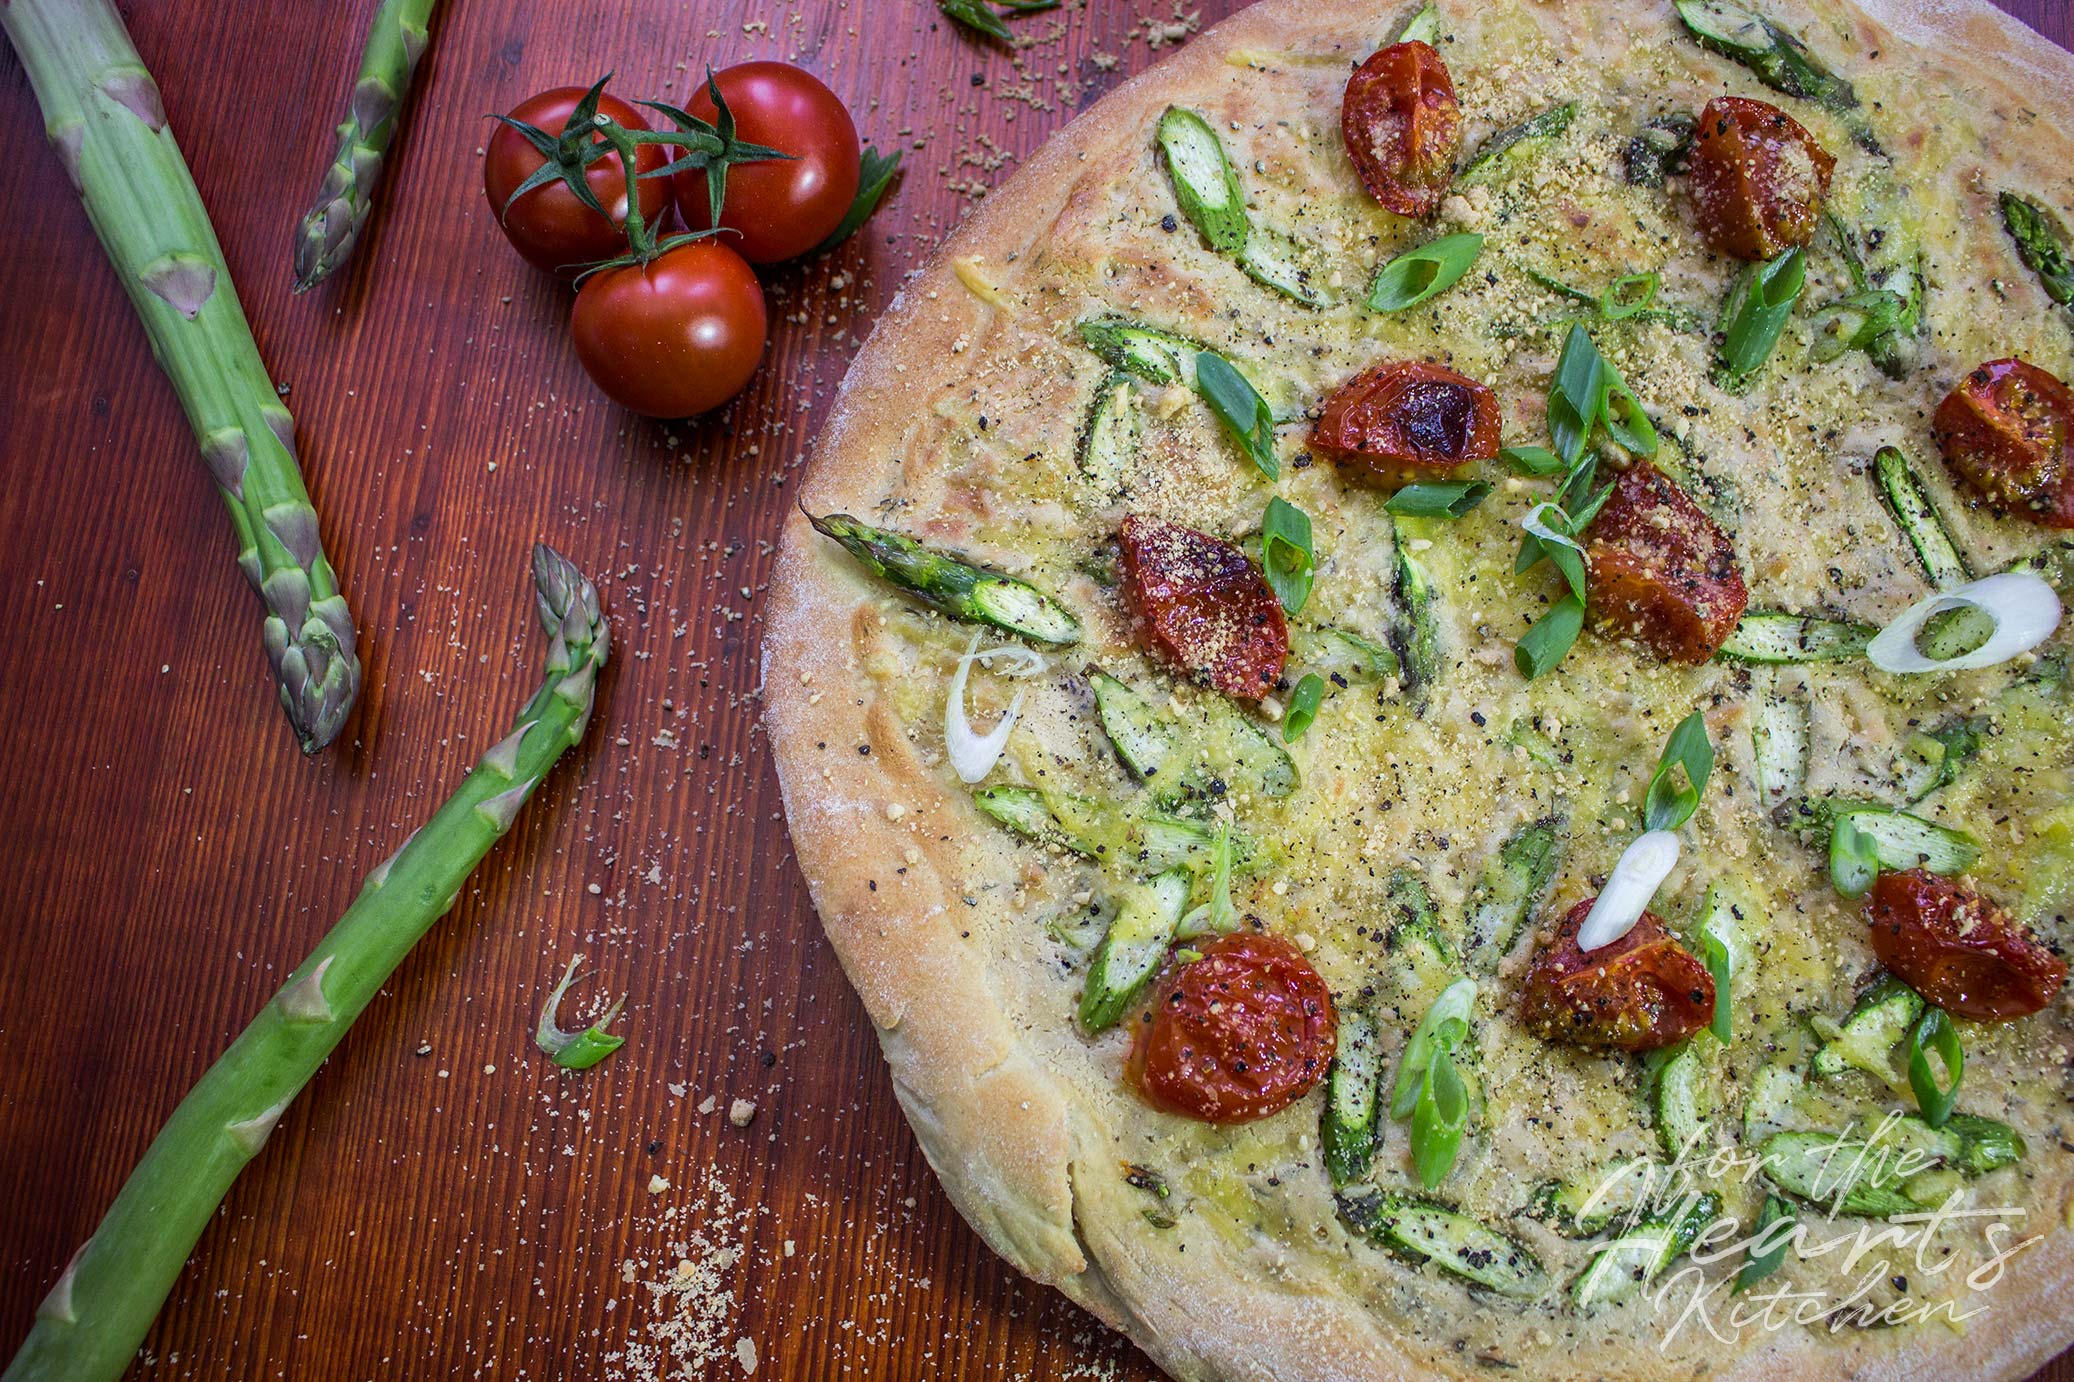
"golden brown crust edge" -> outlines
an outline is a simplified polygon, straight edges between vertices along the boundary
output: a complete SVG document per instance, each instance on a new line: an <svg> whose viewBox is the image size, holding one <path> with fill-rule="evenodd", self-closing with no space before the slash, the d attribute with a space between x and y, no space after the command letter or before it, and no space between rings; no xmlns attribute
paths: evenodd
<svg viewBox="0 0 2074 1382"><path fill-rule="evenodd" d="M1075 1184L1075 1091L1041 1065L995 996L986 961L963 942L955 915L969 862L958 844L977 816L916 760L890 714L870 701L859 649L873 591L850 562L793 513L781 537L762 645L766 716L795 850L826 930L877 1031L902 1107L951 1200L991 1247L1031 1278L1055 1286L1128 1335L1176 1378L1389 1379L1422 1375L1352 1299L1279 1290L1206 1238L1189 1259L1148 1261L1115 1225L1138 1214L1101 1180ZM1222 54L1233 47L1291 46L1306 35L1335 37L1351 24L1378 33L1404 6L1360 0L1323 17L1317 0L1264 0L1200 34L1187 48L1122 85L1055 135L965 223L898 295L853 363L818 442L801 501L816 512L853 505L879 491L908 419L929 405L943 360L995 310L964 290L949 266L958 257L1019 255L1045 233L1095 150L1142 138L1162 108L1196 85L1229 77ZM2050 1232L1997 1291L1985 1329L1896 1331L1839 1345L1784 1333L1743 1354L1723 1377L1900 1378L1945 1365L1980 1378L2020 1378L2074 1340L2074 1323L2058 1306L2074 1283L2074 1231ZM2074 126L2074 59L1982 0L1858 0L1871 37L1937 55L1934 64L2057 127ZM1577 1376L1605 1375L1587 1354L1568 1359ZM2021 157L2044 173L2055 150Z"/></svg>

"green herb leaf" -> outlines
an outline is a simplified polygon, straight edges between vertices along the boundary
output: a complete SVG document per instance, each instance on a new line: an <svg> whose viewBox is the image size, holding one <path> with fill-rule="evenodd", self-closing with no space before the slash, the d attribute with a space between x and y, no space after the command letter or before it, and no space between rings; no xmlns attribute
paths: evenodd
<svg viewBox="0 0 2074 1382"><path fill-rule="evenodd" d="M625 1044L625 1038L603 1030L621 1010L625 997L614 1001L597 1021L581 1032L564 1032L556 1024L556 1014L563 997L575 982L582 960L581 955L572 958L560 982L551 990L536 1024L535 1044L565 1069L580 1070L594 1066Z"/></svg>
<svg viewBox="0 0 2074 1382"><path fill-rule="evenodd" d="M1415 482L1398 490L1384 505L1385 511L1402 516L1460 518L1478 506L1491 492L1492 486L1480 481Z"/></svg>
<svg viewBox="0 0 2074 1382"><path fill-rule="evenodd" d="M1627 274L1614 280L1603 293L1599 301L1601 317L1610 321L1624 320L1646 310L1653 304L1660 287L1660 274L1653 272Z"/></svg>
<svg viewBox="0 0 2074 1382"><path fill-rule="evenodd" d="M897 150L890 155L882 155L874 147L867 145L862 152L858 190L848 211L831 234L809 252L809 256L821 254L835 247L854 234L875 211L888 190L901 163L901 153Z"/></svg>
<svg viewBox="0 0 2074 1382"><path fill-rule="evenodd" d="M1196 355L1195 381L1197 390L1264 476L1272 481L1279 477L1279 462L1274 451L1272 411L1264 400L1236 368L1215 352L1203 351Z"/></svg>
<svg viewBox="0 0 2074 1382"><path fill-rule="evenodd" d="M1003 21L984 0L938 0L938 7L944 15L957 23L982 34L1007 42L1012 36Z"/></svg>
<svg viewBox="0 0 2074 1382"><path fill-rule="evenodd" d="M1437 997L1405 1046L1393 1087L1390 1106L1391 1116L1400 1121L1411 1116L1422 1090L1428 1068L1437 1052L1452 1049L1468 1035L1468 1022L1473 1013L1476 996L1476 983L1467 977L1456 980Z"/></svg>
<svg viewBox="0 0 2074 1382"><path fill-rule="evenodd" d="M1473 264L1485 242L1479 233L1461 233L1444 236L1397 255L1379 268L1369 287L1368 306L1379 312L1401 311L1425 302L1459 281Z"/></svg>
<svg viewBox="0 0 2074 1382"><path fill-rule="evenodd" d="M1790 1202L1776 1195L1767 1195L1756 1224L1756 1230L1746 1244L1746 1259L1735 1279L1731 1294L1740 1294L1775 1272L1783 1261L1797 1218L1796 1211Z"/></svg>
<svg viewBox="0 0 2074 1382"><path fill-rule="evenodd" d="M1315 720L1325 689L1325 681L1316 673L1308 673L1298 683L1293 691L1284 717L1283 736L1285 742L1293 742L1302 737Z"/></svg>
<svg viewBox="0 0 2074 1382"><path fill-rule="evenodd" d="M1536 446L1504 447L1500 453L1501 458L1507 462L1521 475L1538 478L1552 475L1566 471L1567 465L1563 459L1548 449Z"/></svg>
<svg viewBox="0 0 2074 1382"><path fill-rule="evenodd" d="M1838 814L1833 819L1829 844L1828 868L1832 884L1840 895L1850 899L1862 898L1876 881L1880 868L1879 847L1876 839L1857 825L1849 814Z"/></svg>
<svg viewBox="0 0 2074 1382"><path fill-rule="evenodd" d="M1752 263L1738 276L1725 302L1721 328L1724 336L1717 358L1724 384L1737 387L1769 359L1805 286L1805 254L1797 246L1766 263Z"/></svg>
<svg viewBox="0 0 2074 1382"><path fill-rule="evenodd" d="M1925 1122L1934 1128L1942 1128L1951 1116L1964 1072L1964 1051L1955 1028L1944 1010L1934 1006L1928 1008L1909 1031L1905 1046L1910 1084ZM1933 1050L1940 1059L1949 1084L1941 1086L1928 1058Z"/></svg>
<svg viewBox="0 0 2074 1382"><path fill-rule="evenodd" d="M1315 569L1311 520L1303 511L1276 496L1270 499L1263 517L1261 555L1263 573L1287 614L1294 615L1302 609L1312 588Z"/></svg>
<svg viewBox="0 0 2074 1382"><path fill-rule="evenodd" d="M1436 1050L1427 1068L1412 1117L1411 1143L1415 1167L1423 1186L1429 1190L1437 1187L1453 1167L1466 1124L1468 1108L1466 1091L1446 1046Z"/></svg>
<svg viewBox="0 0 2074 1382"><path fill-rule="evenodd" d="M1695 813L1715 758L1702 711L1695 710L1679 723L1670 736L1645 794L1644 823L1646 830L1675 830ZM1672 768L1682 769L1687 784L1682 788L1674 786Z"/></svg>
<svg viewBox="0 0 2074 1382"><path fill-rule="evenodd" d="M1566 594L1535 622L1515 646L1515 666L1522 676L1530 681L1538 678L1559 663L1574 643L1583 625L1584 602L1575 595Z"/></svg>

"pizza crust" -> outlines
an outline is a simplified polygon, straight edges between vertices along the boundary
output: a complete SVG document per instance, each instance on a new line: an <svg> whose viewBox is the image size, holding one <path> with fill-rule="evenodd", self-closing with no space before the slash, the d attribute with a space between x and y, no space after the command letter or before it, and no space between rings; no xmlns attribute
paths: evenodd
<svg viewBox="0 0 2074 1382"><path fill-rule="evenodd" d="M968 800L919 756L865 668L882 630L878 587L796 512L785 527L771 591L762 656L766 713L794 846L822 922L880 1040L900 1103L950 1199L992 1248L1030 1278L1054 1286L1130 1337L1175 1378L1390 1379L1429 1375L1359 1302L1301 1275L1273 1281L1211 1234L1180 1228L1187 1252L1151 1251L1137 1226L1143 1201L1121 1187L1102 1128L1117 1061L1099 1061L1110 1088L1095 1087L1011 1016L1012 996L958 920L977 890L1014 886L1008 851L973 850L971 837L987 830ZM803 487L802 506L815 512L862 508L893 485L912 424L956 379L960 354L999 324L1001 310L962 279L1031 254L1110 151L1141 146L1166 104L1214 101L1233 81L1227 50L1341 44L1349 33L1381 34L1403 11L1398 0L1264 0L1197 36L1185 49L1123 84L1053 137L961 226L881 318L846 377ZM1996 1291L1985 1328L1862 1332L1840 1344L1791 1330L1746 1350L1718 1377L1899 1378L1950 1368L1981 1379L2022 1377L2074 1340L2074 1323L2061 1306L2074 1282L2074 1233L2055 1223ZM2028 112L2007 163L2064 190L2068 143L2050 132L2074 126L2074 59L1982 0L1859 0L1856 14L1834 1L1820 6L1890 55L1899 44L2000 109ZM1583 1345L1535 1362L1537 1376L1652 1375L1631 1353Z"/></svg>

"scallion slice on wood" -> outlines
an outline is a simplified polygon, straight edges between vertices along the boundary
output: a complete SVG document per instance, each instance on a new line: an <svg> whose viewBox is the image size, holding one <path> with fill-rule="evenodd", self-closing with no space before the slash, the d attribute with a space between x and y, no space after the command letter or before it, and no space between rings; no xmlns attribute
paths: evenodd
<svg viewBox="0 0 2074 1382"><path fill-rule="evenodd" d="M1467 232L1444 236L1401 253L1382 265L1374 277L1368 291L1368 305L1377 312L1402 311L1431 299L1461 279L1473 264L1483 248L1484 236Z"/></svg>
<svg viewBox="0 0 2074 1382"><path fill-rule="evenodd" d="M1797 246L1768 262L1749 265L1737 279L1725 302L1722 323L1723 340L1717 355L1716 383L1732 391L1740 389L1771 355L1805 286L1805 254Z"/></svg>
<svg viewBox="0 0 2074 1382"><path fill-rule="evenodd" d="M2030 572L2010 571L1925 598L1899 616L1869 642L1866 656L1883 670L1896 673L1946 672L1988 667L2009 660L2039 645L2057 629L2063 613L2057 594L2045 580ZM1971 608L1993 620L1994 628L1985 641L1970 651L1942 658L1926 655L1918 646L1918 637L1935 616L1945 611Z"/></svg>

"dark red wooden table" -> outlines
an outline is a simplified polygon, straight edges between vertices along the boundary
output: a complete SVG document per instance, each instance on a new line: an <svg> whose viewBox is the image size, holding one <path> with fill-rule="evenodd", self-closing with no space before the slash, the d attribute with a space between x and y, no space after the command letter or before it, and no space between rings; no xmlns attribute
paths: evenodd
<svg viewBox="0 0 2074 1382"><path fill-rule="evenodd" d="M749 1356L776 1377L1152 1377L1143 1358L1050 1292L1024 1284L967 1230L938 1191L898 1112L865 1019L821 937L790 854L759 716L758 616L780 514L847 360L907 271L1044 136L1232 0L1086 2L1017 22L1029 46L1002 50L952 30L925 0L644 0L619 6L448 0L371 239L341 283L290 296L290 229L312 190L370 5L153 3L129 15L210 209L263 350L299 419L306 468L367 646L368 687L346 743L304 762L271 700L258 641L259 608L232 565L229 533L176 405L58 167L18 63L0 56L0 343L0 641L0 1051L0 1356L176 1100L384 858L490 742L531 685L540 650L522 570L529 543L545 536L597 574L615 619L616 655L594 731L349 1038L230 1197L148 1341L148 1373L212 1379L739 1377ZM885 211L833 260L772 276L773 346L752 390L724 414L692 426L649 425L600 401L565 346L566 294L507 254L478 190L483 118L538 88L616 71L623 92L682 101L702 68L778 56L819 72L909 167ZM592 1074L565 1075L531 1048L533 1015L568 955L585 953L604 990L629 992L626 1049ZM2056 40L2074 43L2074 15L2061 0L2000 0ZM733 1099L758 1105L746 1129L726 1116Z"/></svg>

